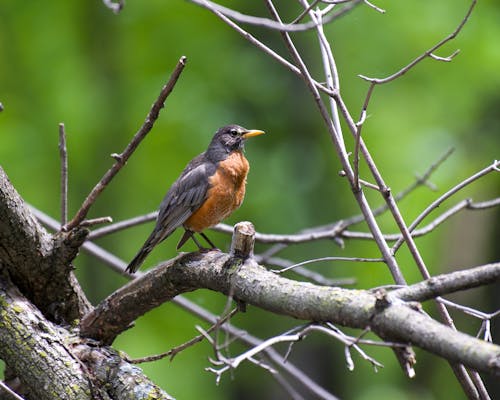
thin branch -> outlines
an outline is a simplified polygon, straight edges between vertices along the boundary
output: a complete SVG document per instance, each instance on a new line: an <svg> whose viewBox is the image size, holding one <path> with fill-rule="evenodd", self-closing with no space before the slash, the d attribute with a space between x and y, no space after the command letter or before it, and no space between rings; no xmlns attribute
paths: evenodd
<svg viewBox="0 0 500 400"><path fill-rule="evenodd" d="M310 393L319 398L327 400L335 400L336 398L312 380L303 372L296 367L290 362L285 362L282 355L272 348L268 348L264 350L265 355L277 366L289 375L297 382L301 383ZM212 324L216 323L218 317L196 304L182 296L178 296L172 300L176 304L187 310L187 311ZM229 323L225 323L221 328L227 333L237 338L241 342L249 346L257 346L263 341L248 333L248 332L235 327Z"/></svg>
<svg viewBox="0 0 500 400"><path fill-rule="evenodd" d="M478 0L472 0L471 4L468 9L464 17L458 25L456 29L450 34L426 51L420 55L407 65L395 73L385 78L370 78L362 75L358 75L363 79L375 84L383 84L392 81L408 72L410 70L416 65L426 58L431 56L434 52L448 42L454 39L460 32L469 19ZM457 54L456 51L453 56Z"/></svg>
<svg viewBox="0 0 500 400"><path fill-rule="evenodd" d="M353 164L354 176L355 184L358 189L360 188L359 181L359 165L360 157L359 155L361 143L361 134L363 125L366 119L368 105L375 86L372 82L369 87L367 94L365 98L363 106L359 120L356 124L355 143L353 158Z"/></svg>
<svg viewBox="0 0 500 400"><path fill-rule="evenodd" d="M267 18L253 16L241 13L232 9L220 5L209 0L188 0L191 2L209 10L212 12L217 12L233 20L243 23L263 27L268 29L275 30L282 32L296 32L305 31L313 29L318 25L313 21L300 24L295 22L298 18L293 22L289 24L274 21ZM338 18L339 16L344 14L336 13L328 16L324 22L326 24ZM349 7L350 10L353 7Z"/></svg>
<svg viewBox="0 0 500 400"><path fill-rule="evenodd" d="M67 150L66 143L66 136L65 127L64 123L59 123L59 151L61 166L61 174L60 172L61 186L61 226L65 225L67 221L68 209L68 168Z"/></svg>
<svg viewBox="0 0 500 400"><path fill-rule="evenodd" d="M207 8L225 23L232 28L244 38L259 49L270 56L298 76L302 78L302 73L300 69L260 41L255 37L235 23L230 19L220 12L215 9ZM313 80L315 86L322 92L330 96L333 94L332 91L327 88L323 85L318 82Z"/></svg>
<svg viewBox="0 0 500 400"><path fill-rule="evenodd" d="M414 230L412 233L412 237L420 237L428 234L448 219L462 210L482 210L494 207L500 206L500 198L496 198L488 201L474 203L469 199L464 199L449 209L438 216L427 225L419 229ZM349 239L374 240L371 233L365 232L354 232L356 231L343 230L341 233L342 238ZM385 234L384 237L387 241L394 241L401 240L403 236L399 233L394 234Z"/></svg>
<svg viewBox="0 0 500 400"><path fill-rule="evenodd" d="M179 353L197 343L201 342L206 336L201 334L196 336L190 340L182 344L171 349L166 352L151 356L125 360L131 363L136 364L155 361L160 360L166 357L170 357L170 362ZM208 334L219 328L228 321L238 312L238 308L235 308L225 315L217 320L218 321L205 331Z"/></svg>
<svg viewBox="0 0 500 400"><path fill-rule="evenodd" d="M378 12L384 14L386 11L383 9L371 3L367 0L363 0L364 3L368 6L372 8Z"/></svg>
<svg viewBox="0 0 500 400"><path fill-rule="evenodd" d="M323 257L321 258L311 259L295 264L289 266L285 268L278 270L272 270L270 271L279 274L283 273L297 267L309 264L318 262L331 261L335 261L358 262L366 262L370 263L377 262L384 262L383 258L371 258L349 257Z"/></svg>
<svg viewBox="0 0 500 400"><path fill-rule="evenodd" d="M160 110L162 109L167 98L172 91L186 64L187 58L182 56L178 62L167 83L162 89L159 96L153 104L151 109L148 114L144 123L124 150L119 156L115 163L105 174L102 178L92 190L83 203L80 209L75 216L69 223L65 225L63 229L67 231L72 229L77 226L83 221L92 205L100 194L106 187L117 173L121 170L140 143L151 130L159 115Z"/></svg>
<svg viewBox="0 0 500 400"><path fill-rule="evenodd" d="M19 395L8 386L2 381L0 379L0 390L1 398L7 400L25 400L24 398Z"/></svg>
<svg viewBox="0 0 500 400"><path fill-rule="evenodd" d="M109 234L124 230L137 225L156 220L159 211L155 211L150 213L132 218L122 221L113 224L93 231L88 235L88 240L94 240Z"/></svg>
<svg viewBox="0 0 500 400"><path fill-rule="evenodd" d="M419 283L398 289L392 292L391 295L405 301L423 301L435 298L440 296L458 291L469 289L500 281L500 263L493 263L482 266L435 276Z"/></svg>
<svg viewBox="0 0 500 400"><path fill-rule="evenodd" d="M461 50L457 49L451 55L447 57L441 57L431 53L428 55L435 60L445 62L451 62L455 56L459 54Z"/></svg>
<svg viewBox="0 0 500 400"><path fill-rule="evenodd" d="M107 223L111 223L113 221L111 217L109 216L105 216L107 217L100 217L92 219L87 219L82 221L79 225L83 227L89 227L93 226Z"/></svg>
<svg viewBox="0 0 500 400"><path fill-rule="evenodd" d="M341 221L329 229L293 234L285 235L287 234L274 234L256 233L255 238L256 242L265 243L295 244L324 239L331 239L339 235L344 228L343 222ZM233 229L230 225L221 223L212 228L212 229L219 232L227 233L231 233Z"/></svg>
<svg viewBox="0 0 500 400"><path fill-rule="evenodd" d="M461 182L445 193L433 202L427 207L424 210L409 226L409 231L413 231L420 222L443 202L450 197L468 185L474 182L480 178L494 171L498 171L498 166L500 166L500 161L495 160L492 164L477 173L466 179ZM400 238L394 245L392 249L394 253L397 251L403 242Z"/></svg>
<svg viewBox="0 0 500 400"><path fill-rule="evenodd" d="M348 278L334 279L328 278L321 274L302 267L297 267L292 270L296 274L307 279L312 282L324 286L344 286L353 285L358 281L354 278ZM287 268L295 264L291 261L286 259L275 257L269 257L261 255L255 255L255 259L258 263L267 265L268 266L276 266L282 268Z"/></svg>
<svg viewBox="0 0 500 400"><path fill-rule="evenodd" d="M450 148L437 160L431 164L421 177L417 176L414 182L406 188L394 195L394 200L399 203L400 201L417 188L424 185L429 187L429 180L431 176L449 157L454 151L454 148ZM348 226L364 221L363 214L344 219L344 223ZM373 210L374 215L378 216L388 210L388 205L386 203L378 207ZM359 140L360 136L357 134L356 139L360 146ZM358 130L359 133L359 127Z"/></svg>

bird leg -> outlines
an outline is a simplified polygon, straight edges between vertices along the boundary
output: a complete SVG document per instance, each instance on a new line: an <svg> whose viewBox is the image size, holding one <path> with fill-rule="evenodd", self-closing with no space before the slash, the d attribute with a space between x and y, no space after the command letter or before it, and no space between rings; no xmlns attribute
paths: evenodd
<svg viewBox="0 0 500 400"><path fill-rule="evenodd" d="M195 233L191 231L186 229L183 235L177 245L176 249L179 250L186 242L189 238L193 238L193 239L200 249L200 245L195 241L193 234Z"/></svg>
<svg viewBox="0 0 500 400"><path fill-rule="evenodd" d="M206 248L201 245L199 241L195 238L194 234L195 232L186 229L176 248L178 250L188 241L186 240L192 239L197 246L200 251L203 250L207 250ZM200 232L200 234L206 241L211 247L211 249L216 249L215 245L211 242L209 238L202 232Z"/></svg>
<svg viewBox="0 0 500 400"><path fill-rule="evenodd" d="M211 249L217 249L217 248L206 235L202 232L199 233L211 247ZM193 235L193 239L194 241L194 237Z"/></svg>

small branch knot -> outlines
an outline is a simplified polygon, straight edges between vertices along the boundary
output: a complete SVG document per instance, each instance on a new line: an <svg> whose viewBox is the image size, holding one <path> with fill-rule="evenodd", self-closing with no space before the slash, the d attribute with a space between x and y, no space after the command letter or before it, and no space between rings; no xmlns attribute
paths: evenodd
<svg viewBox="0 0 500 400"><path fill-rule="evenodd" d="M236 257L244 259L251 257L253 257L253 253L255 240L255 229L252 223L247 221L246 221L235 224L232 240L230 252L231 257Z"/></svg>

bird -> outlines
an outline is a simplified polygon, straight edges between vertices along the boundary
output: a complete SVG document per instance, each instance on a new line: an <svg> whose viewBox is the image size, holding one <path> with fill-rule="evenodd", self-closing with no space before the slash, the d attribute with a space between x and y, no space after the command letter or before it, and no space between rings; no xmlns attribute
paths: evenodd
<svg viewBox="0 0 500 400"><path fill-rule="evenodd" d="M265 134L263 130L247 129L233 124L222 127L216 131L206 151L200 154L189 162L178 178L169 189L160 205L155 227L143 245L126 268L126 272L133 274L137 271L153 248L172 234L178 227L183 226L185 231L177 246L178 251L190 237L200 250L204 249L193 234L199 233L213 249L217 248L202 231L217 224L226 218L242 204L245 194L247 175L249 171L249 163L243 154L245 142L249 138Z"/></svg>

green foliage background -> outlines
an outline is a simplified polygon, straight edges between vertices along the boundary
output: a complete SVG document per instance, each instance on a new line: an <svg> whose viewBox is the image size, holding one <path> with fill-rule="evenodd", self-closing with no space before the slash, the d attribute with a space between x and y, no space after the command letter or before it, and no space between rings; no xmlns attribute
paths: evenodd
<svg viewBox="0 0 500 400"><path fill-rule="evenodd" d="M189 159L204 150L214 130L228 122L265 130L269 133L248 143L246 153L252 164L246 202L228 221L251 220L261 232L289 233L359 213L345 181L337 175L340 167L329 138L303 82L256 49L209 12L186 1L128 1L122 14L115 16L98 1L3 1L0 5L0 99L5 109L0 115L0 162L24 200L53 216L59 215L58 122L67 124L70 177L69 214L75 213L85 196L111 164L110 154L121 151L142 123L149 108L180 56L186 55L189 63L151 134L94 206L91 216L111 215L115 221L152 211ZM450 64L427 59L405 76L375 91L363 135L383 175L395 193L410 184L452 145L457 151L431 178L438 188L437 193L422 187L399 204L407 222L417 216L427 204L452 186L499 158L500 140L500 2L481 0L460 36L437 53L445 57L459 47L462 51ZM384 16L363 5L326 28L338 64L343 95L354 116L358 115L368 86L357 74L381 78L394 72L453 30L463 17L470 2L446 0L436 2L380 0L377 5L388 10ZM412 382L404 378L390 351L368 348L368 352L386 365L377 375L368 364L355 356L356 370L348 373L340 344L315 335L295 347L290 359L338 396L351 399L425 399L462 398L461 392L447 364L418 351L417 377ZM143 366L147 374L178 399L266 399L287 398L271 377L255 366L243 365L216 388L213 375L203 371L212 350L205 342L178 355L173 362L165 360ZM499 210L478 213L464 212L418 242L431 272L437 273L498 260ZM161 352L192 338L199 320L167 303L141 319L114 344L134 357ZM126 281L83 253L76 261L77 274L94 304ZM354 277L360 289L393 282L383 265L322 264L310 267L330 277ZM372 243L347 242L344 251L328 241L290 248L282 255L297 261L328 255L379 257ZM284 331L295 322L251 308L235 318L234 323L263 338ZM129 261L152 228L149 224L100 240L99 244ZM492 174L446 203L443 210L467 196L482 201L500 195L499 176ZM293 35L296 43L319 78L322 70L315 35L310 32ZM453 297L457 300L486 311L499 308L493 287ZM224 310L225 298L202 290L187 296L216 314ZM178 233L149 256L148 267L174 254ZM247 29L285 55L279 34L252 27ZM404 247L398 257L409 283L420 279ZM236 1L231 7L268 17L263 3ZM458 328L476 334L480 322L456 314ZM289 19L298 14L293 1L277 3ZM226 236L210 234L223 250L230 242ZM397 229L387 215L380 222L388 233ZM500 393L497 383L487 377L490 391ZM381 204L379 195L368 193L373 206Z"/></svg>

